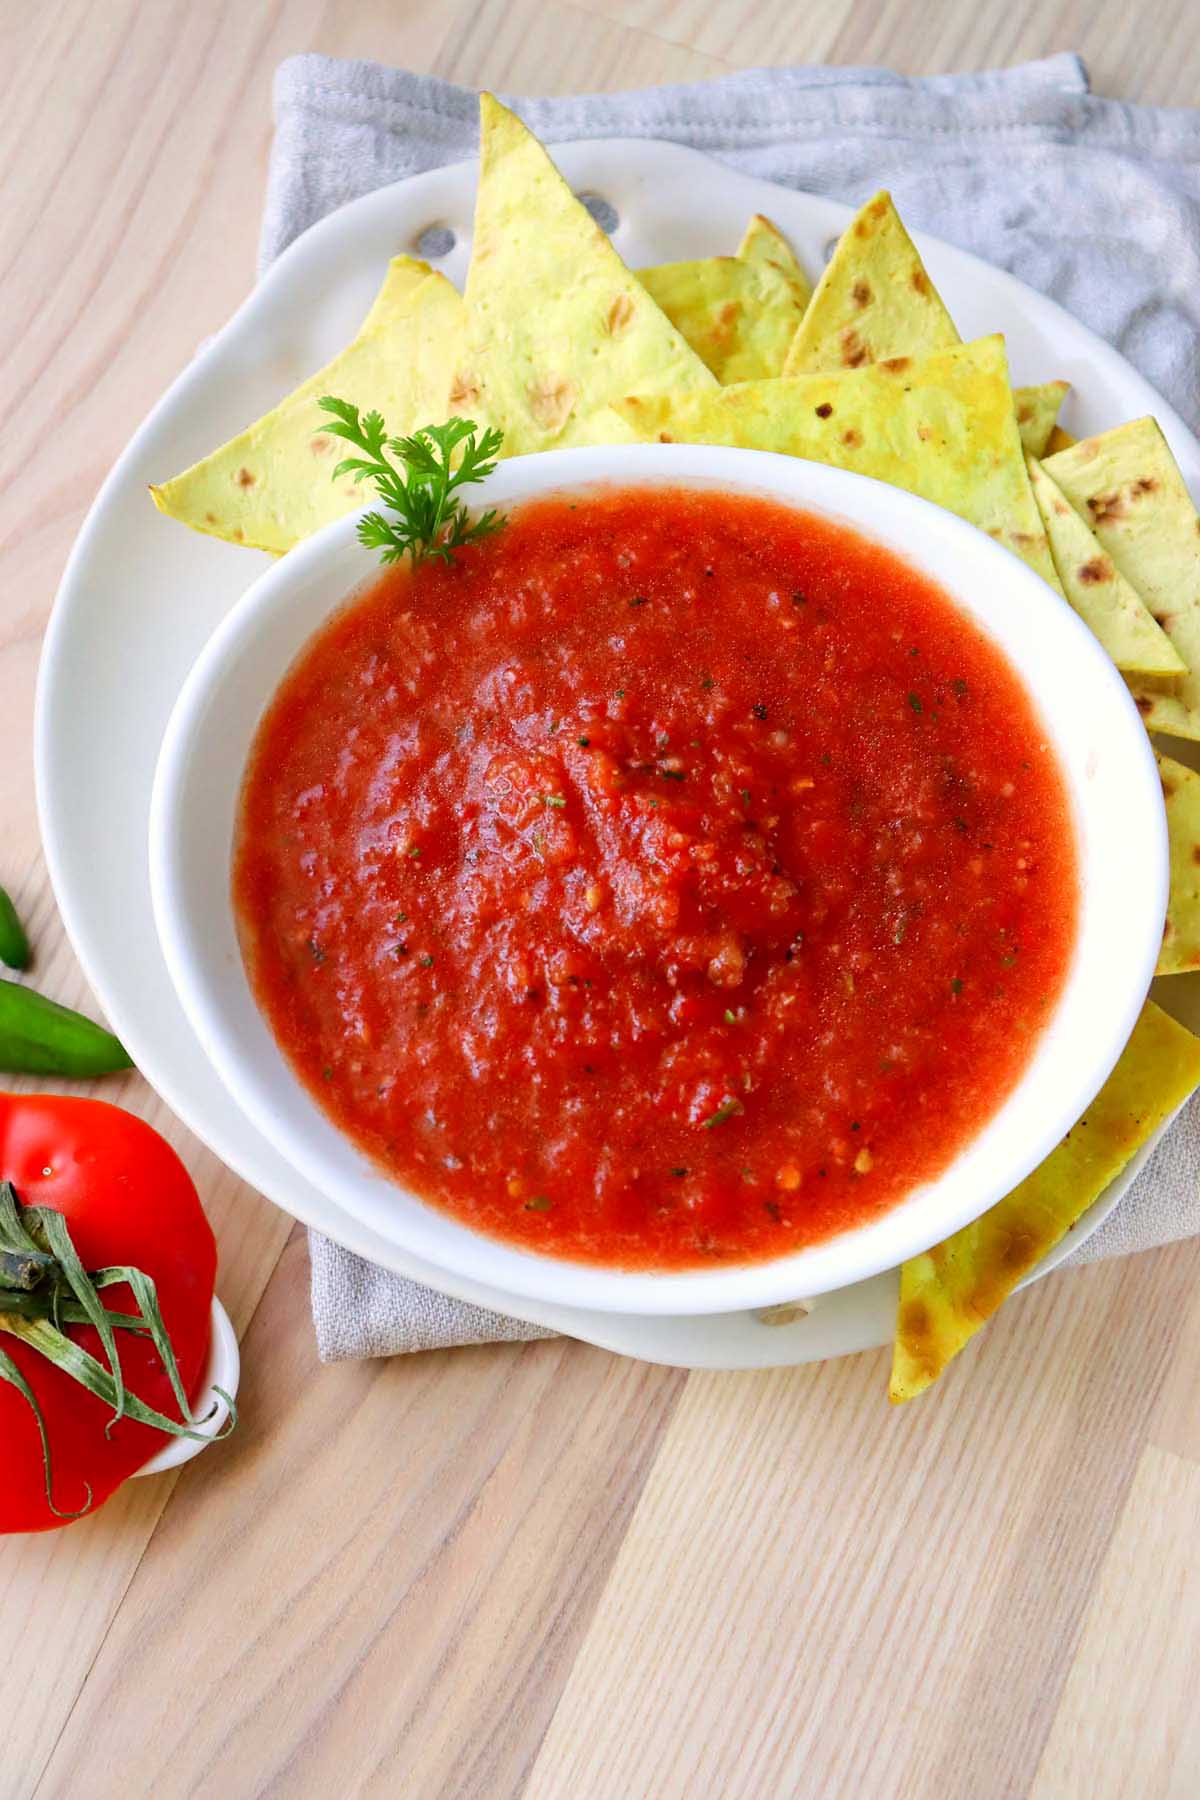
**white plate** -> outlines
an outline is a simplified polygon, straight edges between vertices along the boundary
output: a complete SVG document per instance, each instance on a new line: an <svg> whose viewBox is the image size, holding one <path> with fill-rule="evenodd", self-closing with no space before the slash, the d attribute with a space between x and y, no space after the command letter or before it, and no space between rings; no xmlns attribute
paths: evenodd
<svg viewBox="0 0 1200 1800"><path fill-rule="evenodd" d="M176 1113L236 1172L282 1207L365 1256L453 1294L637 1357L694 1367L762 1367L816 1360L885 1343L891 1336L895 1272L824 1297L809 1316L786 1327L766 1328L751 1313L657 1320L520 1301L399 1255L306 1183L241 1114L199 1049L172 989L154 930L147 867L147 821L152 779L165 722L191 663L219 619L269 559L189 532L154 512L145 485L177 472L268 408L351 339L393 254L413 251L429 226L447 225L457 241L438 265L461 284L468 259L476 164L436 170L366 196L316 225L285 252L234 318L183 373L134 437L101 492L77 540L52 614L38 678L35 757L40 819L49 870L66 928L100 1002L140 1068ZM575 188L606 200L619 215L613 242L632 266L733 250L752 212L773 216L814 274L850 215L849 208L738 175L696 153L670 144L612 140L558 147L554 155ZM1189 482L1200 485L1200 447L1174 411L1114 351L1053 304L1003 273L934 239L920 238L921 254L965 337L1005 329L1015 381L1067 378L1074 384L1064 422L1079 435L1149 412L1156 414ZM1147 1149L1108 1191L1039 1272L1052 1267L1110 1212L1149 1153Z"/></svg>

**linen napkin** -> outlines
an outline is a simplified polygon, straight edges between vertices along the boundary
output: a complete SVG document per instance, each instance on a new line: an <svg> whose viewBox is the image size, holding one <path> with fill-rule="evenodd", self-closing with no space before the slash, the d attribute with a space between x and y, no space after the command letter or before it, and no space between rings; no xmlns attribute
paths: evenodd
<svg viewBox="0 0 1200 1800"><path fill-rule="evenodd" d="M857 204L882 185L891 188L905 220L971 250L1054 298L1114 345L1200 429L1200 112L1140 107L1092 96L1081 59L1066 53L1009 70L911 80L880 69L816 67L751 71L708 83L609 95L515 101L517 109L545 142L616 136L664 138L689 144L746 173ZM325 213L383 184L472 155L478 147L475 92L379 65L304 54L282 64L275 85L276 128L261 241L261 266ZM312 1232L312 1302L320 1355L329 1360L548 1335L538 1328L459 1302L378 1268ZM1192 1101L1118 1210L1071 1261L1129 1253L1200 1232L1200 1104Z"/></svg>

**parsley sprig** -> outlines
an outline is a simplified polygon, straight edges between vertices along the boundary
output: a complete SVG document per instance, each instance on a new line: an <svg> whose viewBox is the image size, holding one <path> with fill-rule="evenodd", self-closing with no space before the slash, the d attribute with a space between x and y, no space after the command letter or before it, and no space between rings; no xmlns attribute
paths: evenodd
<svg viewBox="0 0 1200 1800"><path fill-rule="evenodd" d="M499 430L487 429L478 437L475 422L459 418L421 428L408 437L389 436L383 416L376 410L362 415L356 404L327 395L317 403L334 420L323 428L364 453L341 461L332 473L335 481L348 472L358 482L370 479L388 512L370 511L359 521L358 536L364 547L379 549L383 563L394 563L407 554L414 567L431 558L451 562L455 549L478 541L499 531L506 520L493 508L473 518L457 491L492 474L503 437Z"/></svg>

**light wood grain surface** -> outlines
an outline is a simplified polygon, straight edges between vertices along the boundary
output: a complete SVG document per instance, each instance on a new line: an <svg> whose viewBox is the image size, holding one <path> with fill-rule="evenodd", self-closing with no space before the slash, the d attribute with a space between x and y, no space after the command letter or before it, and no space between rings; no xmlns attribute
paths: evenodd
<svg viewBox="0 0 1200 1800"><path fill-rule="evenodd" d="M103 1090L166 1130L193 1170L222 1241L221 1291L244 1335L243 1423L236 1440L172 1478L132 1484L92 1521L0 1548L0 1690L7 1696L0 1796L345 1795L591 1797L1191 1796L1200 1793L1200 1242L1054 1277L1015 1301L937 1389L906 1412L886 1409L883 1353L786 1373L684 1376L560 1341L319 1369L312 1341L303 1236L194 1142L136 1076ZM1200 97L1195 0L1131 7L1126 0L807 0L411 0L1 0L0 17L1 319L0 580L0 879L18 896L39 944L41 985L72 1003L86 991L58 925L38 849L31 772L31 702L40 637L70 542L108 465L156 396L249 287L269 137L271 71L283 55L305 49L398 62L463 82L540 93L700 78L771 62L879 62L913 72L1000 65L1070 47L1084 52L1097 90L1169 105Z"/></svg>

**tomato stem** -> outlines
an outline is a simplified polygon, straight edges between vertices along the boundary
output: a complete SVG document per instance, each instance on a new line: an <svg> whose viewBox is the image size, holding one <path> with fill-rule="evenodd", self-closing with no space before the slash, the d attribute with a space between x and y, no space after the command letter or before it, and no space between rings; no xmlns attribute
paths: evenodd
<svg viewBox="0 0 1200 1800"><path fill-rule="evenodd" d="M34 1250L2 1250L0 1254L0 1290L13 1289L29 1292L41 1285L54 1271L56 1261L51 1255Z"/></svg>
<svg viewBox="0 0 1200 1800"><path fill-rule="evenodd" d="M13 1386L27 1402L32 1410L40 1437L44 1472L46 1499L50 1511L58 1518L69 1520L80 1517L92 1507L93 1493L90 1484L84 1483L86 1497L83 1507L75 1511L60 1509L55 1503L52 1492L52 1472L50 1443L45 1421L36 1397L20 1369L8 1353L0 1349L0 1378Z"/></svg>
<svg viewBox="0 0 1200 1800"><path fill-rule="evenodd" d="M224 1437L236 1426L237 1414L231 1396L214 1389L230 1410L227 1424L215 1434L201 1431L191 1410L151 1276L133 1266L113 1266L88 1273L76 1251L64 1216L52 1208L23 1206L10 1182L0 1182L0 1331L24 1343L113 1409L106 1435L125 1417L173 1436L208 1442ZM116 1335L119 1330L150 1338L168 1377L180 1415L177 1421L147 1405L125 1386ZM54 1502L50 1444L45 1419L33 1389L12 1357L0 1348L0 1379L15 1388L32 1410L41 1441L46 1501L57 1518L77 1518L92 1507L91 1487L80 1511L63 1511ZM108 1367L62 1331L62 1324L89 1324L97 1331ZM100 1298L100 1290L115 1285L129 1286L139 1312L132 1314L107 1309Z"/></svg>

